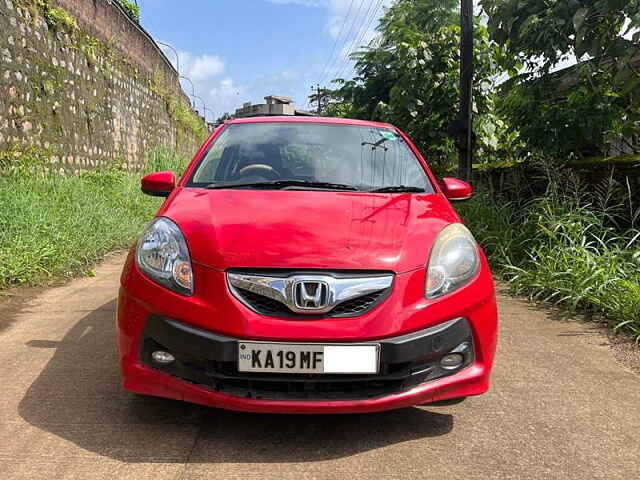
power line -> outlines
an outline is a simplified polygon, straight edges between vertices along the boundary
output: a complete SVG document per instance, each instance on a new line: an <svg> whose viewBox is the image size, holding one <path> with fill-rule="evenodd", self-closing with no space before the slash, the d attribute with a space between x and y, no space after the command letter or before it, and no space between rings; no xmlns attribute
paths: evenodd
<svg viewBox="0 0 640 480"><path fill-rule="evenodd" d="M384 0L378 0L376 6L371 14L372 8L374 4L372 0L366 15L365 13L364 21L367 22L365 27L364 22L363 22L360 30L353 39L349 48L348 53L343 61L342 67L334 78L340 78L343 73L348 66L350 61L350 58L354 51L354 48L359 48L361 43L363 40L378 12Z"/></svg>
<svg viewBox="0 0 640 480"><path fill-rule="evenodd" d="M381 7L383 6L384 0L379 0L378 3L374 9L372 14L369 18L369 20L366 26L362 31L360 37L356 43L356 49L363 45L362 44L366 35L374 20L376 20Z"/></svg>
<svg viewBox="0 0 640 480"><path fill-rule="evenodd" d="M346 16L345 16L341 26L340 31L336 37L333 45L332 50L326 62L321 74L320 78L324 80L324 78L328 72L327 67L329 66L329 62L333 59L339 39L341 38L344 31L355 0L351 0Z"/></svg>
<svg viewBox="0 0 640 480"><path fill-rule="evenodd" d="M374 2L372 1L362 24L356 35L353 39L344 58L336 71L334 78L341 78L346 69L349 65L351 60L351 56L354 52L355 49L360 47L361 43L369 29L373 20L375 19L383 0L379 0L375 7L372 9Z"/></svg>
<svg viewBox="0 0 640 480"><path fill-rule="evenodd" d="M365 2L365 0L360 0L358 8L354 16L350 27L345 39L343 46L349 42L349 39L354 31L354 28L358 20L360 13ZM333 61L329 69L329 73L334 67L335 61ZM339 62L340 55L339 54L335 56L337 61ZM363 22L361 22L358 28L360 28ZM324 81L324 77L321 82Z"/></svg>

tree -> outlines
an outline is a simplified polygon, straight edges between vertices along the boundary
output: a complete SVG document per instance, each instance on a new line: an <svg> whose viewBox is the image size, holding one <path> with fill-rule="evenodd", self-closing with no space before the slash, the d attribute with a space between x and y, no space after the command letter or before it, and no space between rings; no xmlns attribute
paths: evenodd
<svg viewBox="0 0 640 480"><path fill-rule="evenodd" d="M501 112L519 132L530 147L562 161L577 155L606 155L613 146L623 142L638 130L640 119L640 78L635 66L639 57L640 0L482 0L482 4L489 16L488 26L491 37L502 49L497 61L514 77L503 88L503 96L498 105ZM577 66L555 73L551 73L563 60L578 59Z"/></svg>
<svg viewBox="0 0 640 480"><path fill-rule="evenodd" d="M317 110L318 101L320 101L320 109L322 113L326 115L326 112L329 106L330 105L337 100L331 89L321 88L319 92L316 90L308 97L310 105L315 105L314 111L318 111Z"/></svg>
<svg viewBox="0 0 640 480"><path fill-rule="evenodd" d="M233 118L228 112L225 112L223 115L218 118L215 122L216 125L220 125Z"/></svg>
<svg viewBox="0 0 640 480"><path fill-rule="evenodd" d="M459 89L459 49L460 33L458 0L399 0L386 11L378 27L379 36L362 50L354 54L356 77L350 80L337 79L333 105L328 108L329 112L361 118L390 122L407 131L418 146L441 171L456 165L456 151L453 138L449 134L458 117ZM474 89L476 115L482 115L488 112L492 88L492 79L497 72L487 30L476 21L475 46L476 77ZM478 138L480 145L485 138Z"/></svg>
<svg viewBox="0 0 640 480"><path fill-rule="evenodd" d="M591 58L628 59L638 53L637 43L640 38L640 0L480 0L489 18L488 27L492 38L507 54L501 58L501 64L514 72L523 65L533 74L547 73L560 62L573 56L580 61L587 56ZM633 33L632 40L625 39Z"/></svg>

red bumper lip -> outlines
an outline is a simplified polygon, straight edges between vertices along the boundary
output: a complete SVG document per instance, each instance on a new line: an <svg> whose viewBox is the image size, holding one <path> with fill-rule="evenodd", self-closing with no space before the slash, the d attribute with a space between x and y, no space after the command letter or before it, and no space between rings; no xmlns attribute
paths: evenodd
<svg viewBox="0 0 640 480"><path fill-rule="evenodd" d="M139 364L131 365L124 371L123 385L125 389L137 393L164 397L212 407L244 412L295 414L335 414L370 413L402 408L454 398L478 395L486 392L489 387L488 369L482 364L476 363L454 375L419 386L407 391L373 399L328 401L324 400L260 400L238 397L209 390L181 380Z"/></svg>

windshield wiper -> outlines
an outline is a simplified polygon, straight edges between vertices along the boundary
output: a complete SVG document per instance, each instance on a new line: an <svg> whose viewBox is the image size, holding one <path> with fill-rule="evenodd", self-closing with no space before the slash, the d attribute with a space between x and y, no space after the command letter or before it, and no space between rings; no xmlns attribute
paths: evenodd
<svg viewBox="0 0 640 480"><path fill-rule="evenodd" d="M399 185L401 186L395 186L383 187L371 190L368 191L371 193L425 193L425 189L421 187L409 186Z"/></svg>
<svg viewBox="0 0 640 480"><path fill-rule="evenodd" d="M265 188L274 187L282 189L288 187L296 187L324 189L358 191L357 187L350 185L326 182L319 182L300 180L278 180L280 181L240 183L230 183L210 184L204 187L208 189L246 188Z"/></svg>
<svg viewBox="0 0 640 480"><path fill-rule="evenodd" d="M374 151L377 148L382 146L385 142L389 140L389 138L383 138L377 142L374 143L370 142L366 142L366 141L361 143L361 146L370 145ZM382 148L386 151L388 151L388 148L383 146Z"/></svg>

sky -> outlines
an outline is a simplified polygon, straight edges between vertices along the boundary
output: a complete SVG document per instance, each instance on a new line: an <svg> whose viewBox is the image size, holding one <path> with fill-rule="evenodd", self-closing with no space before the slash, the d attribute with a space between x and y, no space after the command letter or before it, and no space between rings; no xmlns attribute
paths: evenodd
<svg viewBox="0 0 640 480"><path fill-rule="evenodd" d="M172 45L178 52L180 73L192 81L196 94L205 102L195 99L196 107L211 122L226 112L232 113L245 102L263 103L266 95L283 95L292 97L299 108L309 109L308 96L316 84L329 87L334 78L350 78L353 71L349 54L372 39L380 17L393 0L188 0L181 2L174 0L136 0L141 8L141 24L157 41ZM177 67L176 56L171 49L160 45L171 62ZM182 80L184 91L190 95L193 90L188 80ZM576 62L572 56L555 68L563 68ZM479 0L474 0L476 14L480 13Z"/></svg>
<svg viewBox="0 0 640 480"><path fill-rule="evenodd" d="M141 10L141 24L158 41L172 45L178 52L180 73L192 80L197 95L204 100L208 120L213 120L225 112L233 112L245 102L263 103L266 95L284 95L292 97L299 108L308 108L308 98L312 85L330 86L330 80L339 76L349 77L353 69L347 54L373 38L378 19L391 0L191 0L180 2L173 0L138 0ZM176 67L176 56L171 49L161 46ZM188 94L193 93L189 81L183 80L183 87ZM196 98L196 106L202 113L202 102Z"/></svg>

